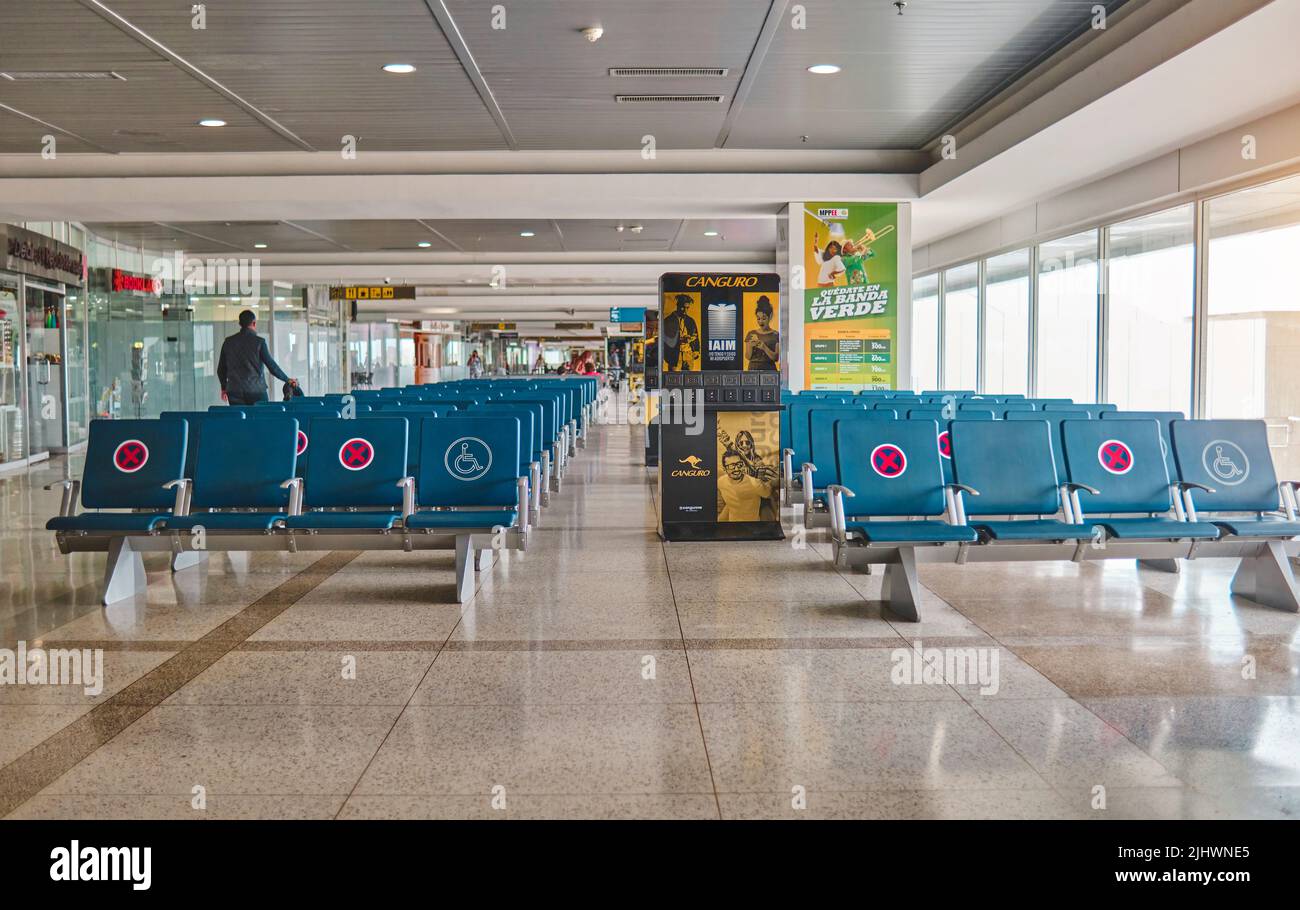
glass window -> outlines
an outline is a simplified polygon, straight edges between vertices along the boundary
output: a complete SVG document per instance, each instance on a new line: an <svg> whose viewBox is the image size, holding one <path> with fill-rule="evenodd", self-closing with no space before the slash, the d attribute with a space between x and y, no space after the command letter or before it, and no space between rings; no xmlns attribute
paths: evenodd
<svg viewBox="0 0 1300 910"><path fill-rule="evenodd" d="M1300 248L1300 177L1293 177L1210 200L1205 204L1209 235L1207 293L1208 325L1206 412L1209 418L1262 418L1268 425L1279 478L1300 477L1300 289L1295 280L1296 253Z"/></svg>
<svg viewBox="0 0 1300 910"><path fill-rule="evenodd" d="M984 348L984 392L1027 394L1029 367L1030 250L1024 249L988 259L986 269Z"/></svg>
<svg viewBox="0 0 1300 910"><path fill-rule="evenodd" d="M1098 231L1093 230L1043 244L1039 249L1037 343L1037 398L1070 398L1078 402L1095 402L1096 382L1098 300Z"/></svg>
<svg viewBox="0 0 1300 910"><path fill-rule="evenodd" d="M1192 337L1195 268L1194 245L1194 207L1190 205L1114 225L1108 229L1108 302L1106 358L1107 399L1125 410L1169 410L1189 413L1191 405Z"/></svg>
<svg viewBox="0 0 1300 910"><path fill-rule="evenodd" d="M978 368L979 270L978 263L970 263L946 270L944 282L943 330L943 369L941 381L945 389L975 391L978 384Z"/></svg>
<svg viewBox="0 0 1300 910"><path fill-rule="evenodd" d="M938 273L915 279L913 283L913 310L911 356L911 378L899 376L899 387L918 391L938 386L938 310Z"/></svg>

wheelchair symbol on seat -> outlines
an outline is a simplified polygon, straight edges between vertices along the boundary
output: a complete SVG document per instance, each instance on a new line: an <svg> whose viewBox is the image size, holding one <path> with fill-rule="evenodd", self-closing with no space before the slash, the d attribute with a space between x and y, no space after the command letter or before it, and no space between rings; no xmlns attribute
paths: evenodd
<svg viewBox="0 0 1300 910"><path fill-rule="evenodd" d="M476 437L460 437L449 445L444 456L444 463L449 474L456 479L464 481L474 481L486 475L492 464L492 451L484 441Z"/></svg>
<svg viewBox="0 0 1300 910"><path fill-rule="evenodd" d="M1246 480L1250 472L1249 460L1243 450L1233 442L1226 440L1212 440L1203 451L1202 460L1204 468L1210 476L1223 485L1232 486L1238 485Z"/></svg>

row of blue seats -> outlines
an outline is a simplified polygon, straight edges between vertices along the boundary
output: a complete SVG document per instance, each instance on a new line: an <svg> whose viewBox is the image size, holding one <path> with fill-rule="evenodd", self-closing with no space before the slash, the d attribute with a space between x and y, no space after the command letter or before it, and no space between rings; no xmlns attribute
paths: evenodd
<svg viewBox="0 0 1300 910"><path fill-rule="evenodd" d="M1300 611L1300 596L1288 557L1298 552L1297 481L1277 481L1263 421L1156 419L1130 415L1122 419L1063 419L1056 428L1049 420L953 421L879 419L873 412L841 410L832 420L833 457L825 467L835 475L825 487L837 565L886 564L886 598L898 615L917 620L916 560L937 561L1134 558L1164 565L1195 556L1229 556L1243 559L1232 585L1233 593L1285 610Z"/></svg>
<svg viewBox="0 0 1300 910"><path fill-rule="evenodd" d="M48 523L62 551L108 551L104 603L134 594L146 584L140 552L171 551L175 569L194 564L207 550L388 548L419 549L455 547L457 560L457 598L463 600L472 592L472 569L481 568L486 546L522 548L545 500L543 462L558 458L556 478L568 456L568 439L559 422L576 388L512 383L500 389L457 388L457 398L430 403L428 387L373 406L345 396L166 414L156 420L92 421L83 479L61 481L64 491L60 514ZM77 498L90 511L75 514Z"/></svg>
<svg viewBox="0 0 1300 910"><path fill-rule="evenodd" d="M781 441L784 491L792 501L803 489L803 469L795 468L817 460L813 447L813 439L816 434L829 443L829 420L837 410L872 411L881 419L980 420L1012 420L1045 419L1057 426L1065 418L1099 418L1118 415L1114 405L1047 405L1042 411L1027 405L1005 405L995 410L976 404L947 405L942 408L918 408L866 402L849 396L812 398L788 403L783 408L781 416Z"/></svg>

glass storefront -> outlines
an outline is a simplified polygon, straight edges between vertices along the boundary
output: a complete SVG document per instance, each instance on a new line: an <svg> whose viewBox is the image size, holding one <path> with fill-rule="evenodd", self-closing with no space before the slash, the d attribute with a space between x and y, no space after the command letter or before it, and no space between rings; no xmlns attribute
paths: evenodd
<svg viewBox="0 0 1300 910"><path fill-rule="evenodd" d="M10 463L24 459L27 453L26 430L24 407L25 355L23 349L23 317L19 303L20 283L18 276L0 273L0 464Z"/></svg>

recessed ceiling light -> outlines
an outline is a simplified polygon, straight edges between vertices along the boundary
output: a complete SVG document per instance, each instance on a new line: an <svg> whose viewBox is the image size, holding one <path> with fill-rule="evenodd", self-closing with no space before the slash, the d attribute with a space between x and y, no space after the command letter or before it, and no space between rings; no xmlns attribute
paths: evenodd
<svg viewBox="0 0 1300 910"><path fill-rule="evenodd" d="M226 121L214 118L206 118L198 121L198 125L206 127L222 127L227 125Z"/></svg>
<svg viewBox="0 0 1300 910"><path fill-rule="evenodd" d="M253 245L255 249L263 249L267 248L268 244L260 242Z"/></svg>
<svg viewBox="0 0 1300 910"><path fill-rule="evenodd" d="M824 63L822 64L815 64L808 67L807 71L814 74L833 74L841 72L841 66L833 64Z"/></svg>
<svg viewBox="0 0 1300 910"><path fill-rule="evenodd" d="M381 68L386 72L396 74L408 74L416 71L416 67L412 64L406 63L390 63L385 65Z"/></svg>
<svg viewBox="0 0 1300 910"><path fill-rule="evenodd" d="M427 248L431 247L431 242L427 241L421 241L416 244L420 248Z"/></svg>
<svg viewBox="0 0 1300 910"><path fill-rule="evenodd" d="M521 231L519 236L525 238L530 238L535 236L535 232L531 231Z"/></svg>
<svg viewBox="0 0 1300 910"><path fill-rule="evenodd" d="M715 230L707 230L703 232L705 237L715 237L719 236L719 232Z"/></svg>

